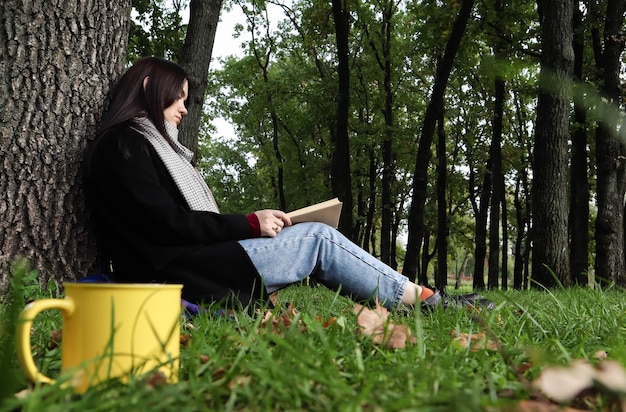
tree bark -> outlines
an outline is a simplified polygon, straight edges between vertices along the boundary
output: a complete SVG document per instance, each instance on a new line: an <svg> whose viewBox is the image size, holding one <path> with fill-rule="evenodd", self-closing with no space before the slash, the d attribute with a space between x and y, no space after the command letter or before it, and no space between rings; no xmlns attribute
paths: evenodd
<svg viewBox="0 0 626 412"><path fill-rule="evenodd" d="M0 287L6 287L7 265L19 257L26 257L38 272L41 281L73 279L88 275L97 263L95 239L88 223L88 212L84 203L82 187L81 162L88 139L93 137L111 84L124 68L131 7L130 1L86 0L47 1L36 0L27 2L3 1L0 5L0 53L2 60L0 75L0 182L0 210L2 217L0 223Z"/></svg>
<svg viewBox="0 0 626 412"><path fill-rule="evenodd" d="M487 253L487 219L489 208L489 201L492 188L492 163L489 157L486 165L479 200L479 205L476 205L475 194L472 195L475 218L475 258L473 276L473 290L481 290L485 289L484 272ZM470 186L470 191L473 193L475 184L473 184L475 172L471 171Z"/></svg>
<svg viewBox="0 0 626 412"><path fill-rule="evenodd" d="M554 287L559 282L564 285L568 285L570 280L569 265L568 212L568 149L572 70L574 55L572 46L573 36L572 28L573 4L572 0L539 0L542 46L537 113L533 170L533 246L532 275L535 287Z"/></svg>
<svg viewBox="0 0 626 412"><path fill-rule="evenodd" d="M596 221L596 259L595 270L596 278L603 283L615 282L622 286L626 285L626 266L624 252L624 204L626 148L622 140L618 139L617 132L618 124L617 111L621 94L619 88L620 58L624 45L624 39L621 29L624 22L624 0L607 0L604 34L604 46L600 67L604 75L604 81L601 92L607 103L596 134L598 215Z"/></svg>
<svg viewBox="0 0 626 412"><path fill-rule="evenodd" d="M436 152L438 161L437 166L436 191L437 205L437 270L435 274L435 286L439 289L444 291L447 286L447 280L448 266L447 262L448 248L448 234L449 230L447 222L448 220L446 199L447 181L447 162L446 139L444 128L444 109L441 107L437 130L437 139Z"/></svg>
<svg viewBox="0 0 626 412"><path fill-rule="evenodd" d="M208 82L208 72L221 8L223 0L190 0L190 16L184 43L178 63L188 72L189 92L186 104L188 113L184 120L179 126L179 135L180 141L197 155L198 149L198 137L199 129L202 119L205 94Z"/></svg>
<svg viewBox="0 0 626 412"><path fill-rule="evenodd" d="M332 157L331 176L332 193L343 201L343 206L338 229L348 238L353 239L353 231L352 212L353 208L352 185L350 170L350 149L348 133L348 122L350 103L350 81L349 52L349 13L347 0L332 0L332 10L335 24L338 65L338 96L337 109L336 132L333 137L335 146Z"/></svg>
<svg viewBox="0 0 626 412"><path fill-rule="evenodd" d="M428 174L428 168L432 154L431 147L434 136L435 125L439 117L445 91L451 70L468 21L472 11L475 0L463 0L459 13L455 21L441 61L437 66L437 71L430 101L426 111L421 131L416 158L412 189L413 190L408 218L408 240L403 272L409 279L415 280L417 271L417 259L419 255L418 250L424 236L424 214L427 190Z"/></svg>
<svg viewBox="0 0 626 412"><path fill-rule="evenodd" d="M381 26L382 50L382 68L384 77L383 84L385 104L384 109L385 128L382 155L383 165L381 191L381 199L382 203L380 240L381 246L381 261L391 266L393 257L391 253L392 247L392 239L391 226L393 218L395 199L392 199L392 193L395 187L395 158L393 146L394 115L392 75L393 71L391 53L391 46L392 20L394 5L394 1L384 1Z"/></svg>
<svg viewBox="0 0 626 412"><path fill-rule="evenodd" d="M492 132L492 139L490 147L491 174L492 184L489 217L489 243L487 287L490 289L498 289L500 269L500 219L501 207L504 197L504 179L502 169L502 155L501 150L505 91L505 81L499 76L497 76L494 83L495 96L494 97L494 108ZM495 57L502 57L501 53L497 53Z"/></svg>
<svg viewBox="0 0 626 412"><path fill-rule="evenodd" d="M570 266L572 283L579 285L587 285L588 281L587 273L589 269L589 203L590 199L588 174L586 111L584 103L580 98L574 98L574 125L572 136L571 185L570 220ZM582 12L575 6L573 19L574 29L574 62L573 77L577 83L582 84L583 79L584 47L584 25L582 21Z"/></svg>

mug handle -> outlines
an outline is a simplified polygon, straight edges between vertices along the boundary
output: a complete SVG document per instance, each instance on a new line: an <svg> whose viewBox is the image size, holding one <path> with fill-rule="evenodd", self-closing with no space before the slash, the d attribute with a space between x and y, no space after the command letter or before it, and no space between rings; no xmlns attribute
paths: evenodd
<svg viewBox="0 0 626 412"><path fill-rule="evenodd" d="M65 299L45 299L35 301L27 305L21 312L16 328L16 345L18 360L29 379L33 382L54 383L54 380L42 374L37 368L33 359L31 348L31 332L32 324L37 314L45 310L57 309L62 312L64 317L71 315L75 309L75 305L72 299L67 298Z"/></svg>

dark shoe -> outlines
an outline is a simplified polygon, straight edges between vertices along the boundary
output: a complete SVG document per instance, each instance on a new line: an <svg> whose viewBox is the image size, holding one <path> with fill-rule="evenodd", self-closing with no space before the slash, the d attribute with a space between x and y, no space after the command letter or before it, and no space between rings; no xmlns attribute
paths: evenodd
<svg viewBox="0 0 626 412"><path fill-rule="evenodd" d="M471 294L457 295L450 295L446 297L448 300L452 300L456 301L459 306L464 307L484 308L487 309L492 310L496 307L495 303L485 298L481 295L477 293L469 293Z"/></svg>
<svg viewBox="0 0 626 412"><path fill-rule="evenodd" d="M435 289L433 289L434 294L432 295L428 298L421 302L421 305L422 309L431 310L436 307L443 305L443 299L439 290Z"/></svg>
<svg viewBox="0 0 626 412"><path fill-rule="evenodd" d="M431 310L441 305L444 309L451 308L458 308L469 307L484 308L492 310L495 309L495 303L476 293L472 293L463 295L452 295L442 294L438 289L433 289L434 293L431 297L421 302L422 309L427 310Z"/></svg>

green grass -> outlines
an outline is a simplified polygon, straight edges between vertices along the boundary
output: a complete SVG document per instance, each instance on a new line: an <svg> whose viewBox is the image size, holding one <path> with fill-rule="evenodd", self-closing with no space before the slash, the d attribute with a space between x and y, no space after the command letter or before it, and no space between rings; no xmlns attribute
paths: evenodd
<svg viewBox="0 0 626 412"><path fill-rule="evenodd" d="M81 395L75 395L58 384L35 387L21 400L13 394L31 386L16 368L10 333L0 334L0 368L12 377L10 389L0 392L0 409L31 411L200 411L204 410L227 411L478 411L514 403L530 396L528 384L548 365L567 363L577 358L592 359L596 351L606 350L610 358L626 364L625 325L626 300L622 292L615 290L601 291L579 288L551 291L514 291L485 293L499 304L494 311L439 310L426 314L417 311L393 314L393 322L409 325L419 342L405 349L392 350L374 345L368 337L358 334L352 302L321 287L294 286L281 292L280 302L293 302L298 313L290 326L277 331L261 326L261 318L237 312L235 320L204 314L182 324L182 333L191 335L190 343L181 348L181 366L179 383L154 387L139 378L127 384L108 382ZM503 349L474 351L461 347L451 336L451 332L479 333L487 329L501 344ZM38 349L35 353L36 360L47 375L59 376L60 350ZM33 345L45 349L50 330L61 327L60 315L52 313L33 332ZM0 309L4 325L12 325L16 300L21 305L24 299L48 296L50 289L35 296L5 298ZM17 295L37 292L22 288Z"/></svg>

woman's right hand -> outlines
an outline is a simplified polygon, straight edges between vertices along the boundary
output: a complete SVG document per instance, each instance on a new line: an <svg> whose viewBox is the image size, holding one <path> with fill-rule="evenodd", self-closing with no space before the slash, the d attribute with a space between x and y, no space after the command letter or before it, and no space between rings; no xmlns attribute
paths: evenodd
<svg viewBox="0 0 626 412"><path fill-rule="evenodd" d="M284 226L291 226L292 224L291 219L284 212L277 210L263 210L254 212L259 220L261 236L270 237L274 237L281 231Z"/></svg>

